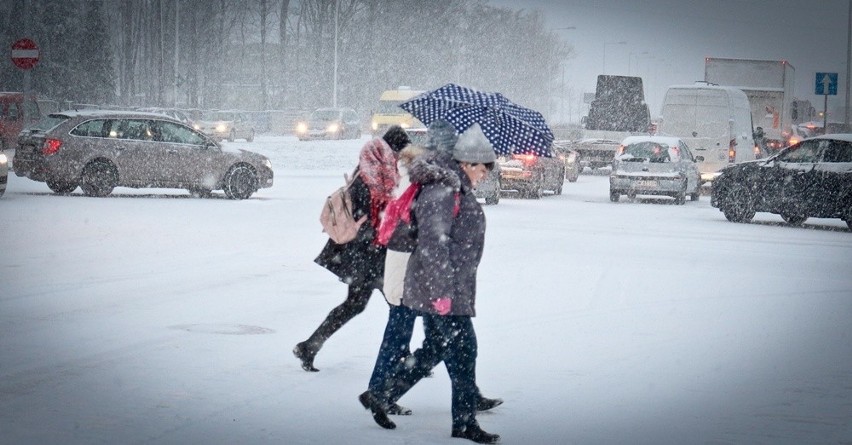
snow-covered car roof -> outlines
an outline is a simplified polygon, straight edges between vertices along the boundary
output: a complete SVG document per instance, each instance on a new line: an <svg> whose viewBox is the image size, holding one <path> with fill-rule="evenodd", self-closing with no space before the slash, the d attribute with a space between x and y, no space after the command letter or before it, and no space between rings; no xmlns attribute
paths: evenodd
<svg viewBox="0 0 852 445"><path fill-rule="evenodd" d="M629 136L624 139L621 143L621 145L627 145L636 143L641 142L652 142L664 144L674 147L679 145L681 140L680 138L671 136L666 136L650 135L644 136Z"/></svg>
<svg viewBox="0 0 852 445"><path fill-rule="evenodd" d="M69 110L52 113L49 116L62 116L70 118L79 117L107 117L111 116L120 117L153 117L160 118L169 117L158 113L129 110L115 110L93 109L82 109L80 110Z"/></svg>

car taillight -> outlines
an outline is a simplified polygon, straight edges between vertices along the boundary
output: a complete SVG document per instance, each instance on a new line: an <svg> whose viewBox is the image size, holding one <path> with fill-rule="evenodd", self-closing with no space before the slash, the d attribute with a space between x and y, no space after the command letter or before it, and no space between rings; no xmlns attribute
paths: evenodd
<svg viewBox="0 0 852 445"><path fill-rule="evenodd" d="M532 154L515 154L512 158L521 161L524 165L528 165L533 164L536 160L537 159L536 155Z"/></svg>
<svg viewBox="0 0 852 445"><path fill-rule="evenodd" d="M625 147L624 145L619 145L616 154L616 156L622 155L624 153Z"/></svg>
<svg viewBox="0 0 852 445"><path fill-rule="evenodd" d="M42 152L45 156L49 156L54 154L58 152L62 144L62 141L55 139L46 139L42 147Z"/></svg>
<svg viewBox="0 0 852 445"><path fill-rule="evenodd" d="M731 163L735 163L736 159L736 146L737 144L736 139L732 139L729 141L728 162Z"/></svg>

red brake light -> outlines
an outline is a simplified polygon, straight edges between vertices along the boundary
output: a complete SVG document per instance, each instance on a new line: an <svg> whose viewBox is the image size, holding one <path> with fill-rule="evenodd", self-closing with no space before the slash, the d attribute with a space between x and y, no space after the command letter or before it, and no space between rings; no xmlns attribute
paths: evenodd
<svg viewBox="0 0 852 445"><path fill-rule="evenodd" d="M728 158L729 163L735 163L736 161L736 146L737 144L736 139L732 139L729 141L729 145Z"/></svg>
<svg viewBox="0 0 852 445"><path fill-rule="evenodd" d="M62 144L62 141L55 139L45 139L42 149L42 153L46 156L52 155L58 152Z"/></svg>

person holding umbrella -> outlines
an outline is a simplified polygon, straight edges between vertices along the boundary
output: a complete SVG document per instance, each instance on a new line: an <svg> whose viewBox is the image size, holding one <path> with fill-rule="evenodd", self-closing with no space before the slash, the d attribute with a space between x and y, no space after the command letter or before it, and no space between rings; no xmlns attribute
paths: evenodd
<svg viewBox="0 0 852 445"><path fill-rule="evenodd" d="M368 220L361 227L355 239L345 244L337 244L330 239L314 261L333 273L348 286L347 296L343 303L334 308L308 339L297 344L292 352L301 362L301 366L305 371L314 372L320 371L313 364L316 355L328 339L346 323L364 310L374 289L382 289L386 249L374 241L382 212L393 197L393 192L400 179L397 164L397 155L410 141L407 133L399 126L393 126L381 137L367 142L360 151L356 177L350 189L353 203L353 213L356 219L368 214Z"/></svg>
<svg viewBox="0 0 852 445"><path fill-rule="evenodd" d="M409 226L398 226L388 240L383 292L389 306L388 318L383 338L368 386L369 390L379 394L383 392L387 376L397 363L404 361L410 354L409 346L418 312L401 304L406 268L413 246ZM417 171L416 175L421 181L424 175L436 180L442 177L453 178L448 181L448 185L452 186L457 175L451 171L431 165L429 159L437 151L451 152L459 140L461 144L489 144L478 125L473 126L460 137L456 133L455 128L447 120L437 119L428 126L427 140L423 147L412 144L406 147L400 154L401 173L406 172L403 182L410 182L407 172L414 166ZM477 398L476 411L486 411L503 404L503 399L483 397L477 386L476 391ZM412 411L397 404L397 400L383 400L386 413L394 415L410 415ZM433 362L429 363L421 361L417 365L431 369L440 363L441 357L432 356ZM411 199L404 196L397 199ZM394 225L401 223L394 221Z"/></svg>
<svg viewBox="0 0 852 445"><path fill-rule="evenodd" d="M473 192L473 188L483 179L496 160L495 148L484 138L468 143L456 143L451 152L437 151L427 164L414 162L410 172L411 180L422 184L413 212L417 225L417 245L409 260L405 276L402 304L418 313L423 319L425 335L423 346L392 370L386 378L385 389L378 394L370 389L359 396L360 403L372 412L374 420L383 428L392 429L396 426L387 416L384 400L395 400L429 372L434 363L444 360L452 383L452 437L463 438L479 443L497 443L501 436L483 431L476 419L477 397L475 370L478 345L472 319L475 315L476 277L484 246L485 215ZM440 169L450 174L436 175Z"/></svg>

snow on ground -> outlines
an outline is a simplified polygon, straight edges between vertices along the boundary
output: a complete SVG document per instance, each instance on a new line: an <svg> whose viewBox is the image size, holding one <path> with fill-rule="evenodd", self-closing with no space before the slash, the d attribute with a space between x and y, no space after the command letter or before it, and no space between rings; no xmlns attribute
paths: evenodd
<svg viewBox="0 0 852 445"><path fill-rule="evenodd" d="M298 142L295 138L268 136L227 145L258 151L272 158L276 184L245 201L191 198L185 191L117 189L111 197L54 196L45 185L11 175L6 195L0 199L0 444L288 444L467 443L450 437L450 383L442 366L401 400L415 415L398 418L396 431L380 430L355 398L365 390L387 316L387 307L378 291L366 311L333 336L315 360L320 373L304 373L290 352L345 295L345 286L312 261L325 242L317 219L322 201L354 165L362 141ZM478 381L486 396L505 398L506 404L478 417L484 429L503 435L503 443L602 444L787 444L852 442L852 237L841 220L810 219L803 228L785 226L779 216L759 214L752 224L731 224L703 198L677 207L664 198L610 203L606 175L587 172L575 183L566 183L563 194L538 200L502 199L499 205L486 207L488 222L486 249L479 275L477 333L479 340Z"/></svg>

